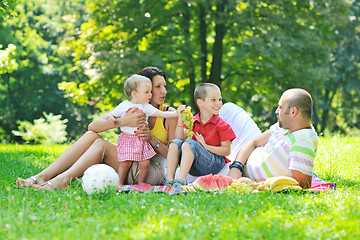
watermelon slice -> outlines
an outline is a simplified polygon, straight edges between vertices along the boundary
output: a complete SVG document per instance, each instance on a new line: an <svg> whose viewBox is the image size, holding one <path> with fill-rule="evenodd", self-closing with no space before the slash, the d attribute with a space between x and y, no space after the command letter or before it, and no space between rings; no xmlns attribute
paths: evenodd
<svg viewBox="0 0 360 240"><path fill-rule="evenodd" d="M181 186L182 190L186 192L197 192L193 186L191 185L193 184L189 184L187 185Z"/></svg>
<svg viewBox="0 0 360 240"><path fill-rule="evenodd" d="M218 175L214 175L214 177L218 185L218 187L220 190L224 190L225 189L229 186L230 186L233 181L231 177L226 176L219 174Z"/></svg>
<svg viewBox="0 0 360 240"><path fill-rule="evenodd" d="M193 182L192 186L198 191L210 191L223 190L232 183L232 179L229 177L221 175L214 175L210 174L208 175L202 176L198 178Z"/></svg>
<svg viewBox="0 0 360 240"><path fill-rule="evenodd" d="M219 190L218 186L214 178L215 177L211 174L203 176L202 176L196 179L193 183L193 187L198 191L208 191Z"/></svg>

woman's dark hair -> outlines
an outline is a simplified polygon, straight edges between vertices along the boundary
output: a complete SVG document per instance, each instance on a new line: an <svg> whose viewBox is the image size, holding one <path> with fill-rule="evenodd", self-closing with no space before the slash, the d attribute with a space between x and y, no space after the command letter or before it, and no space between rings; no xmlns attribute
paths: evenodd
<svg viewBox="0 0 360 240"><path fill-rule="evenodd" d="M154 67L148 66L150 67L146 67L141 70L138 74L149 78L152 82L154 76L158 75L163 76L165 80L167 80L166 77L165 73L163 71L156 67Z"/></svg>

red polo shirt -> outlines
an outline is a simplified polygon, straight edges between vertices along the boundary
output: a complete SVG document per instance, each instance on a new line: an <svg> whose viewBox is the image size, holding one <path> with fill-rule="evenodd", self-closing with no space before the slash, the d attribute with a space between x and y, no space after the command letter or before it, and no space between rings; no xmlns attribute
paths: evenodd
<svg viewBox="0 0 360 240"><path fill-rule="evenodd" d="M214 115L209 121L204 124L201 120L200 117L200 113L199 113L192 118L194 119L193 132L195 133L197 132L203 136L206 143L207 144L213 146L221 146L221 142L228 141L233 141L236 137L236 136L232 129L230 125L223 120L217 115ZM225 156L225 161L226 163L230 162ZM192 139L196 141L195 135L194 135Z"/></svg>

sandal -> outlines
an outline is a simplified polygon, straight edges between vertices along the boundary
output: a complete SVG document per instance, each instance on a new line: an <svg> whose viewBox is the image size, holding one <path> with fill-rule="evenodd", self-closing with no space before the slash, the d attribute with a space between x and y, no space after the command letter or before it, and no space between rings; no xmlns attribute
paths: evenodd
<svg viewBox="0 0 360 240"><path fill-rule="evenodd" d="M166 180L163 185L168 187L172 187L174 183L174 182L170 180Z"/></svg>
<svg viewBox="0 0 360 240"><path fill-rule="evenodd" d="M34 183L37 184L38 184L37 179L33 176L31 176L30 179L33 180Z"/></svg>
<svg viewBox="0 0 360 240"><path fill-rule="evenodd" d="M182 186L186 185L186 182L180 179L176 179L173 183L172 188L173 188L179 191L182 190L181 187Z"/></svg>
<svg viewBox="0 0 360 240"><path fill-rule="evenodd" d="M47 184L50 186L51 186L52 189L56 191L58 191L58 189L52 184L50 180L46 182L42 184L41 184L39 189L42 189L40 188ZM50 189L49 191L51 191Z"/></svg>
<svg viewBox="0 0 360 240"><path fill-rule="evenodd" d="M18 188L25 188L32 187L34 183L35 184L37 185L38 183L37 179L33 176L30 177L26 179L18 178L15 183L16 184Z"/></svg>

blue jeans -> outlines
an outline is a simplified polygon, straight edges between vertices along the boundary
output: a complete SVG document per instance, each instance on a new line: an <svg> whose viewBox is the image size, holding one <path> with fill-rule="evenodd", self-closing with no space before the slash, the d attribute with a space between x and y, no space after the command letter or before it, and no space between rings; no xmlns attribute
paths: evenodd
<svg viewBox="0 0 360 240"><path fill-rule="evenodd" d="M173 139L169 144L172 142L176 143L178 147L178 151L179 163L181 162L182 152L182 144L185 142L189 143L194 157L193 163L190 169L189 173L194 176L202 176L210 174L216 174L220 172L225 165L225 160L224 156L220 156L212 153L205 149L201 144L196 141L191 139L183 140L177 139Z"/></svg>

